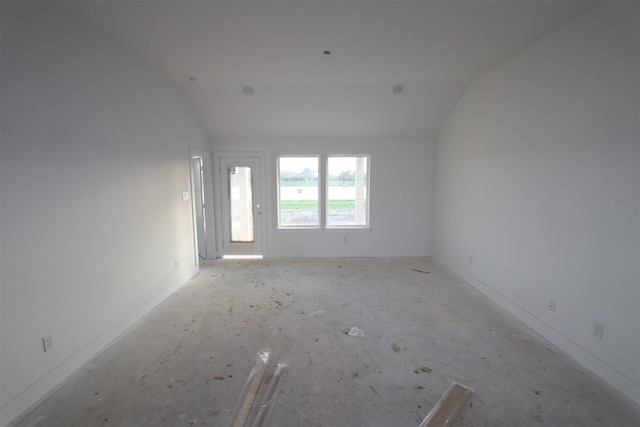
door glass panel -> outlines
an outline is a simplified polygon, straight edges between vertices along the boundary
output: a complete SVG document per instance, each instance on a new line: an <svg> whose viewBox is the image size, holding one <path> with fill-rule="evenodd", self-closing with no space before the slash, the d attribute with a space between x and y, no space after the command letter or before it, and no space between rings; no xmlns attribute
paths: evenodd
<svg viewBox="0 0 640 427"><path fill-rule="evenodd" d="M253 193L252 188L252 174L251 167L243 166L228 167L228 175L230 203L231 237L231 242L254 242L254 237Z"/></svg>

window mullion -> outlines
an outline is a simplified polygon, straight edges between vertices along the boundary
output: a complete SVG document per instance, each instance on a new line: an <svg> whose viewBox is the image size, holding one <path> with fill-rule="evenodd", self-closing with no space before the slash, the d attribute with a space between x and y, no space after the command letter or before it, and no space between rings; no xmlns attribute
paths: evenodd
<svg viewBox="0 0 640 427"><path fill-rule="evenodd" d="M327 167L328 157L325 155L319 155L319 177L318 181L319 189L319 207L320 225L321 229L325 229L327 222L326 216L328 211L327 204L328 182Z"/></svg>

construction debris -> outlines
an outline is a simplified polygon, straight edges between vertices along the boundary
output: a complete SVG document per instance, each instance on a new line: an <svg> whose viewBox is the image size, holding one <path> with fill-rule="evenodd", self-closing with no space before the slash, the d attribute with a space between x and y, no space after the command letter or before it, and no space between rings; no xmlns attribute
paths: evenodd
<svg viewBox="0 0 640 427"><path fill-rule="evenodd" d="M458 415L468 399L474 393L474 389L454 381L449 387L420 424L419 427L448 427L452 425L453 421Z"/></svg>

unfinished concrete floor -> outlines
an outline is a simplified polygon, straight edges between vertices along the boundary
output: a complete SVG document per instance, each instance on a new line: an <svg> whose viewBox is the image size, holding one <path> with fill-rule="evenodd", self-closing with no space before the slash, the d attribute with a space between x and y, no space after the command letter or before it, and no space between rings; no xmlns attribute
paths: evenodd
<svg viewBox="0 0 640 427"><path fill-rule="evenodd" d="M417 426L453 379L476 389L453 426L640 426L640 414L637 406L455 276L425 258L397 259L278 259L243 261L219 260L202 265L200 274L153 310L147 317L86 366L16 425L23 426L176 426L225 425L259 348L271 347L271 365L285 361L289 366L268 425L275 426ZM364 337L351 336L346 333L355 326L364 331Z"/></svg>

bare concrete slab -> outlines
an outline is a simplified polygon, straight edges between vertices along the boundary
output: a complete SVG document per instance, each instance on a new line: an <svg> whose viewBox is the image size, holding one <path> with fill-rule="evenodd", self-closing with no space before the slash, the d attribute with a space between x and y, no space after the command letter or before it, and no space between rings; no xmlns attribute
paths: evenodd
<svg viewBox="0 0 640 427"><path fill-rule="evenodd" d="M427 258L395 259L277 259L242 261L220 260L202 265L200 274L156 308L147 317L87 365L15 426L224 426L251 369L257 350L271 347L271 364L288 363L288 373L281 384L269 426L417 426L453 380L471 386L475 391L454 422L453 426L640 426L640 412L637 406L451 273L437 267ZM348 334L355 326L364 336Z"/></svg>

